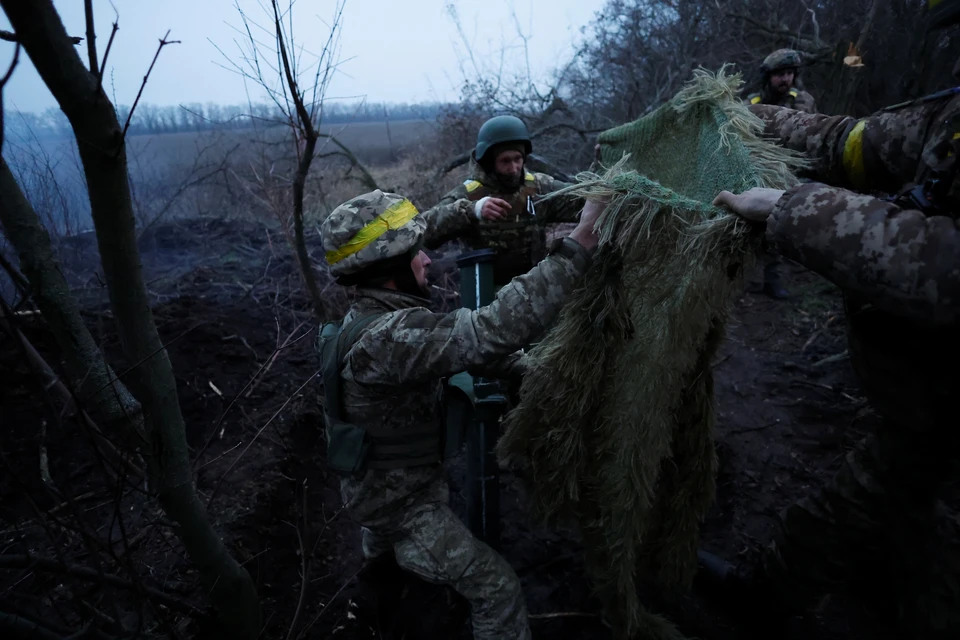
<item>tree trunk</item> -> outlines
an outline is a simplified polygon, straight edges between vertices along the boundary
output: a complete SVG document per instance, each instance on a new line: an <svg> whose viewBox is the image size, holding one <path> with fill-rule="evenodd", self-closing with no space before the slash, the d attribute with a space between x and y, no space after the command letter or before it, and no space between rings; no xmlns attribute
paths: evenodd
<svg viewBox="0 0 960 640"><path fill-rule="evenodd" d="M295 237L294 241L297 258L300 265L305 284L312 301L315 315L320 323L326 320L323 302L313 269L313 264L306 246L303 221L304 213L304 195L306 179L316 146L316 137L308 137L304 151L299 161L292 188L293 204L293 216Z"/></svg>
<svg viewBox="0 0 960 640"><path fill-rule="evenodd" d="M67 373L81 402L96 409L105 420L104 426L110 435L121 434L128 438L135 434L134 446L145 446L147 442L143 416L140 405L110 368L81 317L79 307L71 293L52 248L49 235L17 183L5 160L0 157L0 225L19 255L21 269L31 286L32 296L64 355Z"/></svg>
<svg viewBox="0 0 960 640"><path fill-rule="evenodd" d="M123 135L112 104L72 47L60 19L50 0L0 0L1 5L33 64L71 123L78 145L88 187L92 213L106 281L123 349L144 391L142 399L146 430L150 445L146 448L151 484L163 508L176 525L177 532L224 624L231 637L255 639L260 632L261 618L255 587L248 573L232 558L211 524L195 490L176 385L168 355L159 338L142 276Z"/></svg>

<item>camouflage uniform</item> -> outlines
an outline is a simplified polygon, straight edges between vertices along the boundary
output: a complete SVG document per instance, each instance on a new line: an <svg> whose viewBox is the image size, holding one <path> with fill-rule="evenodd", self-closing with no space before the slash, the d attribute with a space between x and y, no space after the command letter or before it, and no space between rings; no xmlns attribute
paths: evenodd
<svg viewBox="0 0 960 640"><path fill-rule="evenodd" d="M493 303L476 311L462 309L446 314L430 312L427 300L404 292L379 288L358 288L358 297L344 319L345 326L362 314L381 313L361 331L355 343L346 351L341 374L341 406L345 419L376 435L368 468L357 476L344 476L340 486L350 516L362 526L364 555L369 559L392 549L400 566L431 582L450 585L470 602L475 639L530 639L526 608L517 575L499 554L474 537L448 506L448 489L440 462L441 434L439 403L443 377L480 367L509 369L519 364L518 350L556 316L567 295L589 264L589 254L575 241L565 238L556 243L551 254L529 272L501 289ZM419 215L399 228L392 224L381 241L354 254L374 261L394 255L390 242L417 249L426 223ZM419 458L408 464L384 464L377 448L390 449L390 438L395 443L420 442ZM350 224L348 215L323 224L324 247L331 253L352 233L338 231L337 224ZM361 209L375 197L362 197L340 207Z"/></svg>
<svg viewBox="0 0 960 640"><path fill-rule="evenodd" d="M785 95L773 94L768 83L766 83L760 93L750 94L747 99L748 103L752 105L760 104L778 106L813 114L817 113L815 101L811 94L803 90L795 88L791 88Z"/></svg>
<svg viewBox="0 0 960 640"><path fill-rule="evenodd" d="M796 110L806 113L816 113L815 101L811 94L796 87L791 87L787 94L781 95L773 91L769 81L770 74L777 70L791 68L798 68L801 63L799 54L793 50L783 49L772 52L762 63L763 83L760 92L751 94L747 97L747 102L751 105L761 104L778 106ZM775 291L782 289L782 256L772 251L764 267L764 275L765 287L770 290Z"/></svg>
<svg viewBox="0 0 960 640"><path fill-rule="evenodd" d="M939 494L954 470L960 436L955 397L960 385L960 227L955 208L937 215L901 208L887 201L818 183L806 183L785 192L767 222L767 238L781 253L833 281L844 293L851 360L870 401L883 420L876 432L863 439L846 457L838 474L817 496L796 503L782 512L780 532L765 556L765 574L782 601L806 604L817 594L850 584L856 576L882 586L896 604L900 625L923 638L960 637L960 552L957 538L937 534L937 526L949 520L937 515ZM901 184L922 183L932 170L951 170L960 131L960 97L948 96L859 119L806 114L764 105L750 108L766 122L766 133L791 149L805 152L814 165L808 177L834 185L879 192Z"/></svg>
<svg viewBox="0 0 960 640"><path fill-rule="evenodd" d="M546 254L546 235L544 225L552 223L576 222L584 201L570 197L559 197L534 205L534 198L571 185L545 174L526 172L523 186L519 189L510 190L504 187L496 177L487 172L474 160L470 178L443 197L437 205L423 214L428 226L424 240L426 248L435 249L452 240L463 239L472 249L493 248L497 253L494 268L494 285L502 286L518 275L525 273ZM479 220L474 211L475 202L486 196L500 198L510 203L512 209L505 219L497 221Z"/></svg>
<svg viewBox="0 0 960 640"><path fill-rule="evenodd" d="M799 76L799 67L803 64L799 53L790 49L779 49L768 55L761 64L761 72L763 76L763 83L760 93L750 94L747 98L748 103L752 105L761 104L779 106L808 113L816 113L815 101L809 93L793 86L785 95L779 95L773 91L769 81L772 73L793 68L797 74L793 82L797 83Z"/></svg>

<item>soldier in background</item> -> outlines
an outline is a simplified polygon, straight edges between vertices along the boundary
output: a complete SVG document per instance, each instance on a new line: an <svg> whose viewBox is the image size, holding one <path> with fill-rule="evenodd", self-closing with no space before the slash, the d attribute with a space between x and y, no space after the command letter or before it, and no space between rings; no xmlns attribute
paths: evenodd
<svg viewBox="0 0 960 640"><path fill-rule="evenodd" d="M571 185L546 174L527 171L525 165L532 148L529 132L521 120L513 116L496 116L483 123L478 133L476 146L471 155L471 176L441 199L437 205L422 214L427 226L424 243L426 248L435 249L452 240L461 239L472 249L493 248L496 252L494 267L494 285L500 288L516 276L528 272L546 253L546 223L575 223L584 201L571 197L559 197L535 205L534 198Z"/></svg>
<svg viewBox="0 0 960 640"><path fill-rule="evenodd" d="M955 397L960 386L960 240L960 93L954 89L890 108L868 118L830 117L759 105L750 108L766 122L766 133L789 148L806 153L813 165L811 177L829 184L805 183L786 191L754 189L737 196L724 191L715 201L766 227L767 238L779 252L836 283L843 291L851 361L872 406L881 417L880 425L847 454L838 473L819 493L789 506L782 514L774 544L764 551L761 566L743 571L702 554L706 577L717 578L734 600L753 598L751 616L804 610L823 594L857 585L874 590L868 595L884 609L893 612L903 638L960 638L960 542L956 520L945 513L940 497L956 476L960 436ZM960 0L930 0L931 28L960 23ZM903 185L897 197L886 200L845 190L840 185L864 192L885 192L892 185Z"/></svg>
<svg viewBox="0 0 960 640"><path fill-rule="evenodd" d="M330 270L340 284L357 286L357 297L341 324L324 325L319 346L324 364L328 467L342 473L341 490L350 517L362 527L362 547L366 560L394 556L400 567L436 584L450 585L471 605L474 639L527 640L531 638L525 604L518 576L498 553L474 537L448 506L449 492L443 473L439 401L442 378L467 370L510 375L523 366L519 350L556 317L570 292L587 269L598 240L592 228L605 205L587 202L577 228L567 237L556 240L545 259L501 289L492 304L477 310L460 309L446 314L430 312L426 269L431 262L421 248L427 223L408 199L378 190L354 198L335 209L321 226L322 240Z"/></svg>
<svg viewBox="0 0 960 640"><path fill-rule="evenodd" d="M751 94L747 97L747 102L752 105L763 104L780 106L808 113L816 113L815 101L811 95L800 88L800 69L802 62L799 52L791 49L779 49L768 55L763 61L760 69L762 77L760 92ZM774 251L765 265L763 292L774 298L786 298L789 294L782 284L782 257Z"/></svg>
<svg viewBox="0 0 960 640"><path fill-rule="evenodd" d="M798 51L790 49L779 49L768 55L763 61L760 68L762 76L760 92L751 94L746 98L750 105L765 104L784 107L808 113L816 113L815 101L811 94L801 89L800 70L802 59Z"/></svg>

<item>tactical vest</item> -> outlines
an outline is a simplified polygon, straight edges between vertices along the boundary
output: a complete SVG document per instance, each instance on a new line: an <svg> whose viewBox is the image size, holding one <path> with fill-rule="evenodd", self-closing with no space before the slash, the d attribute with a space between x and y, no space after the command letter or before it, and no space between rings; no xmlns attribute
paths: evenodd
<svg viewBox="0 0 960 640"><path fill-rule="evenodd" d="M329 468L342 475L359 477L368 469L394 469L435 464L441 461L442 442L440 423L405 429L376 427L369 425L357 425L345 421L342 414L341 373L346 355L368 325L388 312L378 311L357 316L347 323L327 323L323 327L317 344L321 357L325 399L324 414L327 445L327 463Z"/></svg>
<svg viewBox="0 0 960 640"><path fill-rule="evenodd" d="M753 93L747 97L749 104L754 105L762 103L762 95L759 93ZM794 106L796 99L799 95L799 91L792 87L788 92L789 99L788 101L791 107Z"/></svg>
<svg viewBox="0 0 960 640"><path fill-rule="evenodd" d="M511 193L498 192L475 179L463 182L467 192L467 199L474 202L488 196L506 200L512 207L505 220L490 222L481 220L470 244L475 249L488 248L496 250L493 273L495 287L505 285L513 278L529 271L545 256L545 231L537 222L533 199L538 193L535 176L527 171L523 185L517 192Z"/></svg>

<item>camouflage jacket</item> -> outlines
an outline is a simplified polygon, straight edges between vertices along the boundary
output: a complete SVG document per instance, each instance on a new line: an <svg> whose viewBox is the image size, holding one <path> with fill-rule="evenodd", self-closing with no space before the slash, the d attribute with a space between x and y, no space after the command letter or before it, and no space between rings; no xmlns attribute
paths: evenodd
<svg viewBox="0 0 960 640"><path fill-rule="evenodd" d="M422 214L428 225L424 240L426 248L435 249L452 240L461 239L472 249L492 248L498 253L494 266L494 279L496 284L501 285L532 268L546 253L546 235L544 225L552 223L576 222L583 205L581 198L559 197L536 203L536 196L544 195L571 185L545 174L527 172L523 186L518 190L509 191L475 162L472 165L472 176L442 198L438 204ZM474 203L486 196L501 198L511 204L512 210L506 219L494 222L480 221L474 213Z"/></svg>
<svg viewBox="0 0 960 640"><path fill-rule="evenodd" d="M858 120L851 117L812 115L765 105L750 108L766 122L766 133L793 150L805 152L812 166L808 177L837 186L815 183L802 184L785 192L768 220L767 237L781 253L833 281L843 290L847 309L851 358L870 399L887 416L916 429L955 422L954 397L960 378L960 334L956 333L960 312L960 223L955 215L927 215L920 210L903 209L890 202L837 187L850 187L865 191L898 191L903 185L920 180L930 168L942 169L957 158L952 148L955 132L952 115L960 109L960 98L913 105Z"/></svg>
<svg viewBox="0 0 960 640"><path fill-rule="evenodd" d="M498 362L516 363L516 352L547 327L559 312L567 296L589 265L589 254L574 241L564 237L557 250L529 272L501 289L493 303L478 310L459 309L444 315L426 309L427 300L391 290L359 289L359 297L343 321L348 322L357 315L379 310L385 313L371 322L347 352L341 376L342 410L346 422L381 431L433 430L440 434L439 401L444 376ZM446 496L424 496L424 492L438 491L442 467L438 465L386 470L370 469L360 478L345 477L340 484L353 519L370 526L388 526L392 513L422 499L446 500Z"/></svg>
<svg viewBox="0 0 960 640"><path fill-rule="evenodd" d="M806 113L815 114L816 110L815 100L812 95L805 91L794 88L791 88L788 93L782 96L774 96L771 92L767 91L751 94L747 98L748 105L756 105L760 104L778 106L796 110Z"/></svg>
<svg viewBox="0 0 960 640"><path fill-rule="evenodd" d="M768 223L768 237L784 254L829 278L844 289L874 298L874 304L896 314L934 323L952 323L960 319L960 230L956 216L928 216L919 211L902 209L886 201L814 183L788 190ZM806 175L815 180L864 192L895 192L905 185L921 181L930 169L943 170L957 158L953 153L954 135L953 114L960 115L960 97L950 100L921 104L860 119L842 116L809 115L769 106L750 107L766 122L766 134L792 149L803 152L813 165Z"/></svg>

